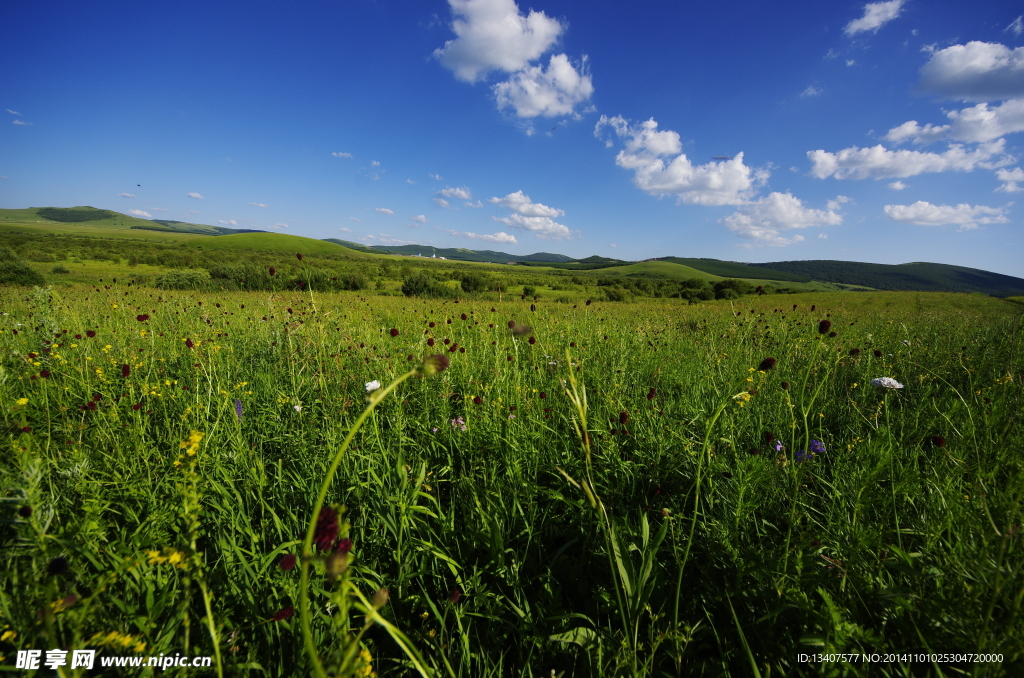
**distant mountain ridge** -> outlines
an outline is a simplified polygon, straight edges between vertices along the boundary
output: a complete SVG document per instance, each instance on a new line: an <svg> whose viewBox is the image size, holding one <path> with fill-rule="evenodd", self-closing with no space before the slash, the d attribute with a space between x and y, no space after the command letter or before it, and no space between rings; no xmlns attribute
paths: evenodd
<svg viewBox="0 0 1024 678"><path fill-rule="evenodd" d="M395 246L375 245L369 246L334 238L329 238L325 240L356 250L369 253L398 254L408 256L434 257L460 261L471 261L485 263L510 263L522 261L541 262L574 262L574 259L565 255L540 252L528 255L511 255L506 253L488 250L477 251L460 248L440 248L423 245L403 245Z"/></svg>

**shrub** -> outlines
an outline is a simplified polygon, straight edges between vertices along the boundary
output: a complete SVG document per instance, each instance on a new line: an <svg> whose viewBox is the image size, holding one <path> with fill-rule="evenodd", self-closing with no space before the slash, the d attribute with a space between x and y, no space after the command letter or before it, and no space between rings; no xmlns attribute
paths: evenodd
<svg viewBox="0 0 1024 678"><path fill-rule="evenodd" d="M211 278L205 270L183 270L177 269L172 270L158 278L155 283L156 287L163 289L188 290L197 290L206 287Z"/></svg>
<svg viewBox="0 0 1024 678"><path fill-rule="evenodd" d="M529 297L536 296L536 288L530 285L524 285L523 290L523 294Z"/></svg>
<svg viewBox="0 0 1024 678"><path fill-rule="evenodd" d="M466 273L461 276L460 284L463 291L467 293L473 293L485 291L490 287L492 283L488 276L474 272Z"/></svg>
<svg viewBox="0 0 1024 678"><path fill-rule="evenodd" d="M50 273L55 274L69 274L72 272L63 265L58 264L51 269Z"/></svg>
<svg viewBox="0 0 1024 678"><path fill-rule="evenodd" d="M46 284L43 276L34 270L13 251L8 248L0 247L0 285L40 286Z"/></svg>
<svg viewBox="0 0 1024 678"><path fill-rule="evenodd" d="M448 298L454 296L453 290L439 283L431 276L425 272L418 272L407 278L403 281L402 292L405 296L415 296L429 298Z"/></svg>

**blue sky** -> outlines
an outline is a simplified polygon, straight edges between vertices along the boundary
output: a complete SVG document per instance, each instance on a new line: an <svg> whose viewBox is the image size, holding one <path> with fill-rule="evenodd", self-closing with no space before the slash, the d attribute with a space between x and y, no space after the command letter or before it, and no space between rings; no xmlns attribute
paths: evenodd
<svg viewBox="0 0 1024 678"><path fill-rule="evenodd" d="M745 261L833 259L894 263L929 261L970 266L1024 277L1024 142L1024 17L1009 2L791 2L645 3L487 0L354 1L343 3L6 3L0 13L5 39L0 58L0 207L91 205L146 217L264 229L317 238L335 237L372 244L415 243L523 253L542 251L636 259L671 255Z"/></svg>

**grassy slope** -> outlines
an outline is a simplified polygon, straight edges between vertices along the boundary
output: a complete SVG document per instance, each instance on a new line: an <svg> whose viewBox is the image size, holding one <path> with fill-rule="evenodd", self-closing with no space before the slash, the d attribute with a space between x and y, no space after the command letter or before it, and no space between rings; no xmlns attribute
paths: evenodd
<svg viewBox="0 0 1024 678"><path fill-rule="evenodd" d="M810 278L804 275L772 271L763 267L732 262L711 259L664 257L659 260L667 261L692 267L705 272L724 277L739 278L747 278L758 277L783 281L798 282L810 282Z"/></svg>
<svg viewBox="0 0 1024 678"><path fill-rule="evenodd" d="M269 252L286 252L327 255L347 255L357 258L365 258L372 255L357 252L337 244L307 237L277 233L244 233L233 235L225 235L214 238L202 236L193 236L184 242L199 248L210 250L245 250Z"/></svg>
<svg viewBox="0 0 1024 678"><path fill-rule="evenodd" d="M713 283L725 278L687 266L663 260L640 262L628 265L580 272L580 274L600 277L611 276L666 278L676 280L681 280L697 278ZM780 289L784 287L809 291L839 291L852 287L832 283L816 281L806 283L782 281L770 279L741 278L753 285L770 285Z"/></svg>

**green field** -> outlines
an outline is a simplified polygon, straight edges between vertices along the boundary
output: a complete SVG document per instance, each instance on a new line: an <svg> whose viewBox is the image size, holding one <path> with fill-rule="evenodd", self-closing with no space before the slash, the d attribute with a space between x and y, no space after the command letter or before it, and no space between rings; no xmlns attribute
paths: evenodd
<svg viewBox="0 0 1024 678"><path fill-rule="evenodd" d="M126 285L120 282L46 290L0 286L3 513L0 540L8 561L0 576L0 655L27 648L91 647L103 655L200 654L214 658L209 675L330 675L437 676L1021 675L1024 670L1022 499L1024 495L1024 306L983 296L930 293L808 293L696 304L661 298L638 303L452 300L298 292L183 292ZM799 653L997 653L999 662L932 665L905 658L881 663L839 662L824 674L797 661ZM380 398L368 398L367 383L389 386L435 352L451 359L448 368L433 376L410 376ZM317 506L322 505L347 508L341 525ZM897 379L903 389L873 387L879 376Z"/></svg>

